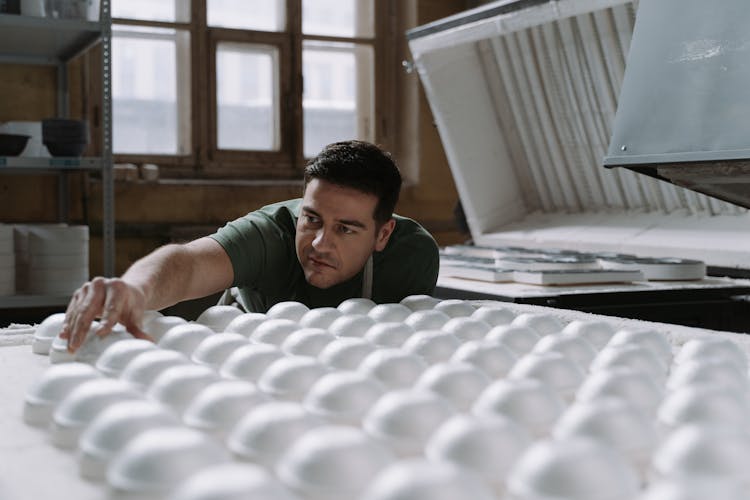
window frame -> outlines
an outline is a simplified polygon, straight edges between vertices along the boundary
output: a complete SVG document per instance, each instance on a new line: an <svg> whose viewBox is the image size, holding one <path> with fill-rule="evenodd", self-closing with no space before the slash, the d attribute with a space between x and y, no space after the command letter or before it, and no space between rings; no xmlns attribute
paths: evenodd
<svg viewBox="0 0 750 500"><path fill-rule="evenodd" d="M161 167L161 176L168 178L271 180L300 179L307 159L303 156L303 90L302 59L303 41L339 42L370 45L373 51L372 140L387 149L394 148L396 133L396 79L398 67L396 57L399 42L396 27L397 0L373 0L374 25L373 38L302 34L302 0L285 0L286 16L285 32L271 32L207 26L207 11L206 0L190 0L190 22L165 22L115 18L112 25L128 25L185 30L189 35L190 129L190 153L183 155L128 154L114 154L116 163L155 163ZM219 149L217 145L216 48L222 42L272 45L279 49L279 105L280 149L276 151L247 151Z"/></svg>

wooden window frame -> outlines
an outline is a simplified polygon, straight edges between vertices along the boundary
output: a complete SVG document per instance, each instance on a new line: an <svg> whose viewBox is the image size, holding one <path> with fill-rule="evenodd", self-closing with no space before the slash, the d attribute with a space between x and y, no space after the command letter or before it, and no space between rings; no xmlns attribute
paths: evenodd
<svg viewBox="0 0 750 500"><path fill-rule="evenodd" d="M303 154L302 63L303 40L371 45L373 49L374 127L372 141L390 150L395 146L396 128L396 90L398 37L403 35L396 32L397 0L373 0L374 26L373 38L302 35L302 0L286 0L286 30L282 32L270 32L206 26L207 13L206 0L190 0L191 22L169 22L114 19L114 25L129 25L184 30L189 34L190 94L190 153L185 155L114 154L116 163L155 163L161 167L161 176L167 178L269 180L300 179L306 162ZM216 46L222 42L235 42L277 46L279 51L280 147L279 151L240 151L217 149Z"/></svg>

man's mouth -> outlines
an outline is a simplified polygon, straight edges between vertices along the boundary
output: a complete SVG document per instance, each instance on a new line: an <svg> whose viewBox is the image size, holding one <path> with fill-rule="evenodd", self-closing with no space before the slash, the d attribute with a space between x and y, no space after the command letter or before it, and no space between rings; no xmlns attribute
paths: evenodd
<svg viewBox="0 0 750 500"><path fill-rule="evenodd" d="M335 266L327 261L322 259L317 258L310 256L309 259L313 264L314 266L319 267L327 267L335 269Z"/></svg>

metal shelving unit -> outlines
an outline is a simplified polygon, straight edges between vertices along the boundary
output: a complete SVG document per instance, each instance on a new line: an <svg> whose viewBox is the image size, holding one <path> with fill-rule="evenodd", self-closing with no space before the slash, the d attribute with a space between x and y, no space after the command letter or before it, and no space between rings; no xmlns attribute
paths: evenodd
<svg viewBox="0 0 750 500"><path fill-rule="evenodd" d="M102 213L103 273L107 276L114 276L114 191L112 167L111 46L111 19L110 0L100 0L100 22L80 20L43 18L18 15L0 14L0 63L53 65L57 67L57 112L60 117L69 115L67 62L99 43L102 48L102 153L100 157L66 158L0 157L0 174L57 174L59 195L58 214L62 222L66 219L68 209L67 175L72 171L100 171L102 182ZM16 308L64 305L69 298L57 296L18 296L0 297L0 308Z"/></svg>

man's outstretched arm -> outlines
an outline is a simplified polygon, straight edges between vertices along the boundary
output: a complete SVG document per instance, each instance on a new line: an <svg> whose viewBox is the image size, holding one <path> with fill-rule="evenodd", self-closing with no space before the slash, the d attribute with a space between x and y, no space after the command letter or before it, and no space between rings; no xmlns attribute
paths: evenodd
<svg viewBox="0 0 750 500"><path fill-rule="evenodd" d="M101 318L100 325L96 333L101 336L108 334L117 322L123 325L137 338L149 338L141 324L144 311L148 309L158 310L184 300L202 297L227 289L233 282L233 269L230 259L220 244L210 238L206 237L181 245L172 244L161 247L133 264L121 278L108 278L98 277L84 284L74 294L68 306L62 333L63 338L67 338L69 351L75 351L83 342L92 322L97 318Z"/></svg>

